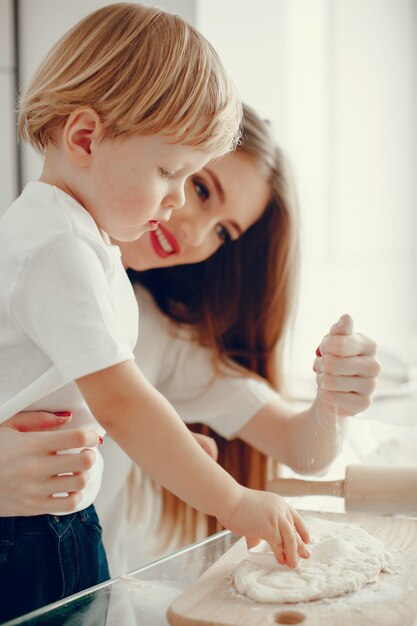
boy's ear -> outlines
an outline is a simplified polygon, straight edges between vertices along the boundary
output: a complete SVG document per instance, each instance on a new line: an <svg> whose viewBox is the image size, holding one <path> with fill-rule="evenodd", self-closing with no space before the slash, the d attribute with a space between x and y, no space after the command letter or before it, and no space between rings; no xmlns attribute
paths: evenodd
<svg viewBox="0 0 417 626"><path fill-rule="evenodd" d="M64 126L62 139L64 148L68 156L73 163L80 167L85 167L89 165L91 161L93 150L93 144L99 140L102 132L102 123L96 111L89 107L78 109L70 114Z"/></svg>

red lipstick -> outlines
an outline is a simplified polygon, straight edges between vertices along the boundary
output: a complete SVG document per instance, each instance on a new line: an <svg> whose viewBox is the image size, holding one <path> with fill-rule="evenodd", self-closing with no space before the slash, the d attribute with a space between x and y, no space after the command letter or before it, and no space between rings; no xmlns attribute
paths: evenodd
<svg viewBox="0 0 417 626"><path fill-rule="evenodd" d="M172 233L160 224L159 224L157 229L156 229L150 233L150 237L152 246L154 251L158 256L162 258L166 258L173 254L178 254L180 251L180 247L176 239Z"/></svg>

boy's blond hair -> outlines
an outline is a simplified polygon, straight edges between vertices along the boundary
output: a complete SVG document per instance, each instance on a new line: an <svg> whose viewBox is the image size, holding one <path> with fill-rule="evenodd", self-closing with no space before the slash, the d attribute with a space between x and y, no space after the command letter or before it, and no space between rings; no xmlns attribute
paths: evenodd
<svg viewBox="0 0 417 626"><path fill-rule="evenodd" d="M233 149L238 139L241 116L241 106L234 88L213 48L202 35L181 18L167 13L159 9L138 4L120 3L107 6L94 12L79 22L58 41L39 68L21 102L19 117L19 130L21 137L43 154L48 144L54 140L54 132L65 124L67 117L79 107L90 106L96 110L103 124L103 139L134 135L167 134L175 141L207 151L219 156Z"/></svg>

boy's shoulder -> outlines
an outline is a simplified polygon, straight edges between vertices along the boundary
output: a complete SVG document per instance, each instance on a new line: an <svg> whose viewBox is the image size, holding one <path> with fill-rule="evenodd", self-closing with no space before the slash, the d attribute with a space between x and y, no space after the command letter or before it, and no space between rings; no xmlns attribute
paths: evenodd
<svg viewBox="0 0 417 626"><path fill-rule="evenodd" d="M15 282L22 269L29 264L33 266L35 255L39 262L54 263L54 258L62 262L66 257L69 264L86 262L93 257L98 260L106 273L111 266L111 260L97 226L87 211L74 199L63 191L53 186L39 182L32 182L27 185L22 193L8 209L0 215L0 282L4 277L8 277L7 281L10 286Z"/></svg>
<svg viewBox="0 0 417 626"><path fill-rule="evenodd" d="M65 192L54 186L39 181L35 181L27 184L22 193L9 208L1 215L2 232L11 231L10 233L31 235L32 242L38 238L45 240L52 236L70 232L84 234L90 237L96 238L98 242L102 241L98 229L90 215L78 202Z"/></svg>

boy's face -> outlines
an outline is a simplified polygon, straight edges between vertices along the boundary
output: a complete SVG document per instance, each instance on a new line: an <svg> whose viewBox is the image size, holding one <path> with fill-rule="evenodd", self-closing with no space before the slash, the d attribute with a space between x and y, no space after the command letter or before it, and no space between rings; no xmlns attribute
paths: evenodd
<svg viewBox="0 0 417 626"><path fill-rule="evenodd" d="M180 144L170 143L170 137L159 134L155 135L111 139L93 143L91 147L91 158L87 177L83 177L82 189L78 188L76 193L79 199L92 216L98 226L110 236L120 241L132 241L140 237L143 233L156 228L159 221L166 222L170 217L172 210L184 205L184 183L190 175L199 170L210 160L211 154Z"/></svg>

